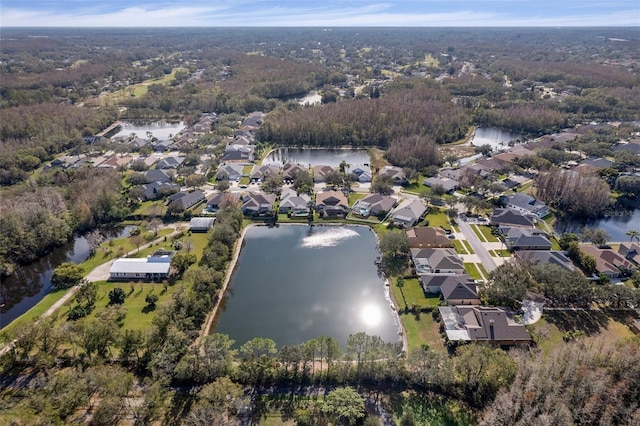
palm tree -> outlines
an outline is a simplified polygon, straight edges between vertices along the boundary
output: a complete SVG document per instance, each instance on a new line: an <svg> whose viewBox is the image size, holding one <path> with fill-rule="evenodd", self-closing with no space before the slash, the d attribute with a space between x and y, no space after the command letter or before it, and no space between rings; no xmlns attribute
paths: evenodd
<svg viewBox="0 0 640 426"><path fill-rule="evenodd" d="M630 241L632 241L634 238L640 242L640 231L635 230L631 230L627 232L626 235L630 237Z"/></svg>
<svg viewBox="0 0 640 426"><path fill-rule="evenodd" d="M397 277L397 281L396 282L397 286L400 290L404 303L404 309L402 310L406 310L407 306L407 304L405 296L403 291L404 283L404 277L401 275Z"/></svg>

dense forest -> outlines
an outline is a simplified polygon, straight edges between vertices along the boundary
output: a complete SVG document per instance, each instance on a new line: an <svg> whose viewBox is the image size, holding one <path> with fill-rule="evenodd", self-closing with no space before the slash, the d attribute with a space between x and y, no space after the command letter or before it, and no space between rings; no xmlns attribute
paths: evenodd
<svg viewBox="0 0 640 426"><path fill-rule="evenodd" d="M381 148L386 162L404 168L408 176L431 175L444 163L455 164L456 155L443 156L442 148L463 140L475 126L490 126L521 133L523 141L573 128L573 138L551 141L534 156L521 157L503 171L525 170L534 177L536 196L561 211L583 217L600 215L612 202L633 206L640 195L640 156L618 145L637 136L640 113L640 41L635 28L565 29L491 28L482 29L406 28L315 28L73 29L3 28L0 58L0 277L10 274L16 264L31 262L77 234L130 218L138 205L135 184L144 182L145 165L137 161L134 174L122 168L48 167L59 154L97 156L133 152L148 155L151 150L105 139L96 143L93 137L118 120L182 120L191 126L206 113L217 113L210 132L179 148L186 161L171 177L202 185L197 166L211 179L225 149L223 142L238 132L245 115L258 110L266 114L257 133L258 148L282 146ZM217 298L245 222L241 211L232 203L224 203L199 258L189 250L181 250L173 260L178 276L158 288L172 291L170 301L156 306L157 296L145 300L151 324L143 330L121 327L127 312L120 304L126 290L109 294L109 307L96 309L96 285L79 281L80 290L69 303L73 316L24 323L2 338L16 343L0 355L2 420L18 424L119 424L244 424L274 410L299 425L378 424L371 407L386 407L402 425L421 424L412 418L418 407L448 424L635 424L640 422L640 341L616 339L607 316L588 325L577 312L551 349L544 327L530 328L535 341L530 347L508 350L490 346L450 344L440 350L426 345L404 353L399 346L363 333L352 334L343 348L329 335L284 348L260 336L240 346L223 334L199 335L209 312L221 303ZM605 286L587 281L582 275L523 263L494 270L482 296L488 301L520 309L525 296L541 297L552 307L583 309L592 305L614 317L638 306L637 291L627 286ZM609 159L610 167L581 176L562 167L582 159L576 152ZM595 258L579 255L577 234L567 234L559 242L584 272L593 273ZM429 315L438 322L438 309L411 307L409 315ZM304 107L298 99L316 90L322 102ZM477 179L478 187L496 185L488 179ZM463 199L474 206L475 194Z"/></svg>

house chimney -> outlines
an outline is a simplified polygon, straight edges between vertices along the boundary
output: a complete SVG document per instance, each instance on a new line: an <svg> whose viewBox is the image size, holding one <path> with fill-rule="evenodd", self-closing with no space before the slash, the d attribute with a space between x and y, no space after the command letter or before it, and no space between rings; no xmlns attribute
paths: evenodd
<svg viewBox="0 0 640 426"><path fill-rule="evenodd" d="M492 341L495 340L494 329L494 320L492 319L490 320L489 321L489 326L490 338Z"/></svg>

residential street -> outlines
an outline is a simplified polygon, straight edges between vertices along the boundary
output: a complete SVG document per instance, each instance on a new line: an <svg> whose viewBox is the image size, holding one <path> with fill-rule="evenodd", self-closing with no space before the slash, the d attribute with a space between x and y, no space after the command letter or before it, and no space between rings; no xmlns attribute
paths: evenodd
<svg viewBox="0 0 640 426"><path fill-rule="evenodd" d="M486 247L486 243L482 243L466 221L458 220L457 223L466 240L469 242L472 248L480 261L487 271L490 272L497 268L496 264L493 259L490 255Z"/></svg>

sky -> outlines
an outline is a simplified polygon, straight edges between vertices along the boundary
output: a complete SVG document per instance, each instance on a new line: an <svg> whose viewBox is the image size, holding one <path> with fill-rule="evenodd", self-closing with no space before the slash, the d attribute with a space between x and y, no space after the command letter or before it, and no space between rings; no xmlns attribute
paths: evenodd
<svg viewBox="0 0 640 426"><path fill-rule="evenodd" d="M389 1L363 0L189 0L159 1L145 0L0 0L0 26L93 27L247 27L255 26L264 27L312 26L316 27L383 26L427 27L431 26L482 27L491 26L528 27L611 26L640 26L640 0L393 0Z"/></svg>

